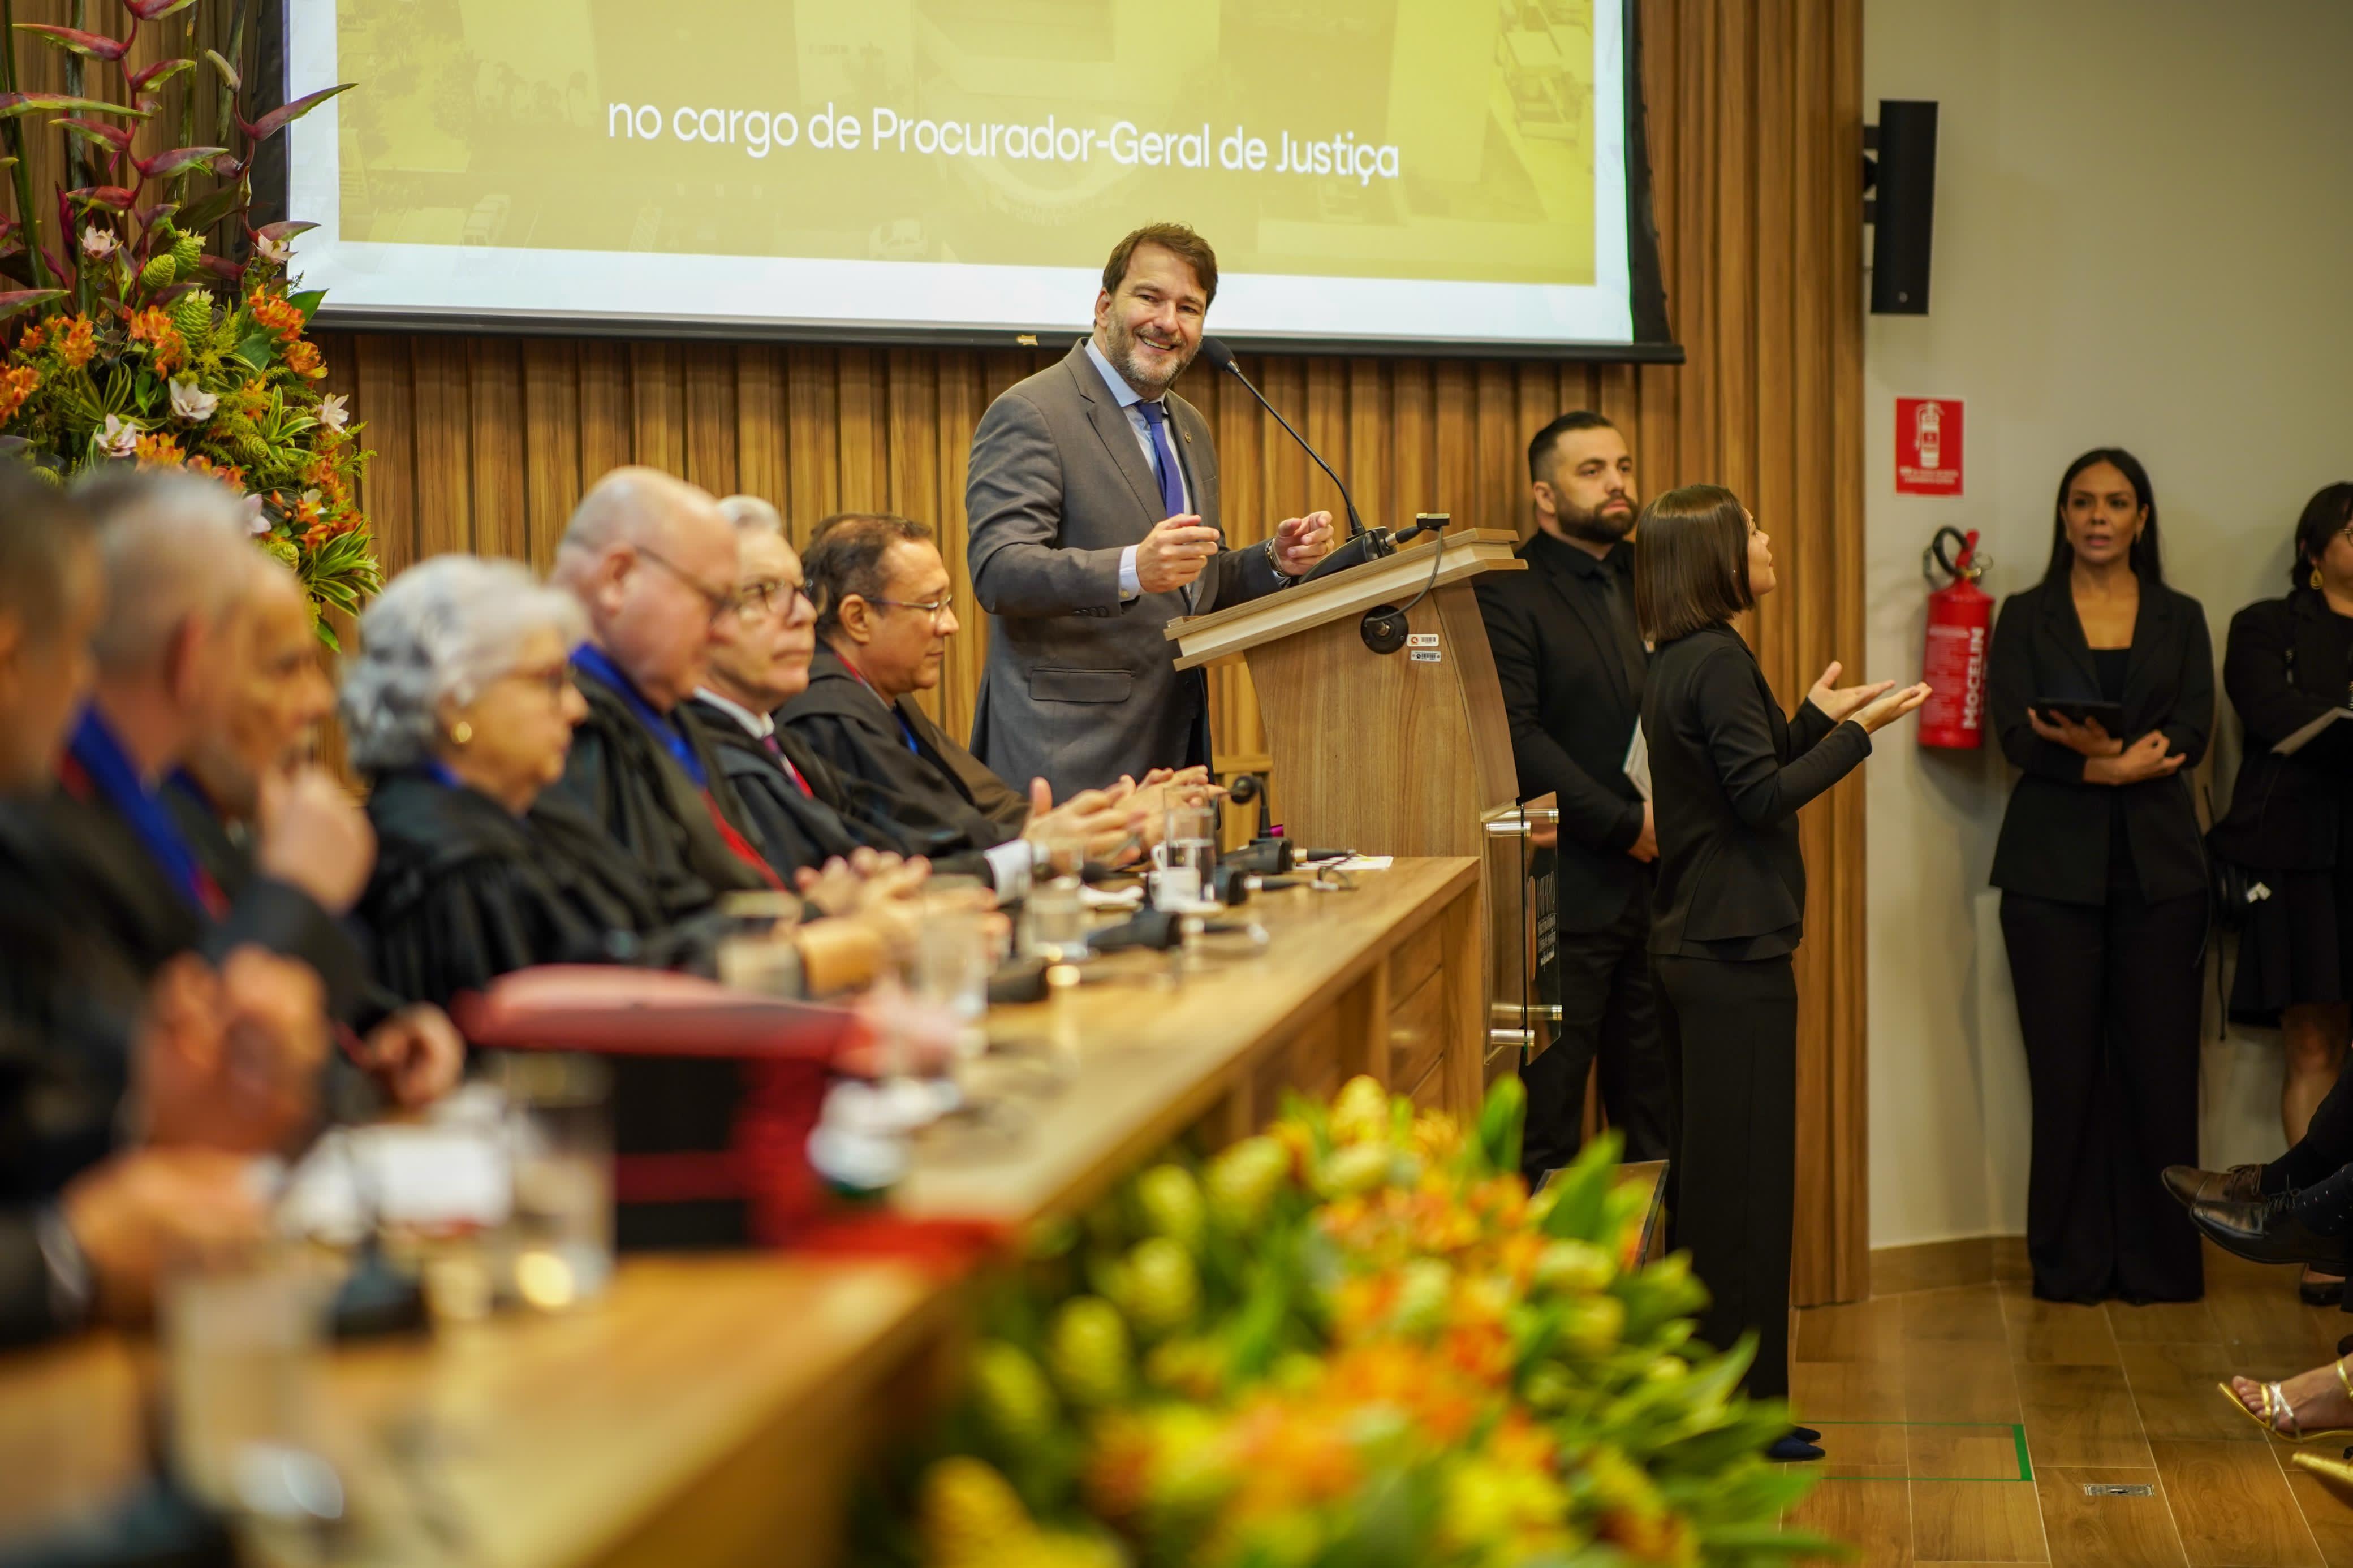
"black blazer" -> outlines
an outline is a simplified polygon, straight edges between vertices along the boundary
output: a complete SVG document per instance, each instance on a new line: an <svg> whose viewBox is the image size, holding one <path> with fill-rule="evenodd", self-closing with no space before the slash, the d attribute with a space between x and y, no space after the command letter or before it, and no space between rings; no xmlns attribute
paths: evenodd
<svg viewBox="0 0 2353 1568"><path fill-rule="evenodd" d="M1651 869L1625 854L1641 832L1642 800L1623 769L1629 745L1641 713L1642 679L1630 673L1609 623L1597 576L1603 572L1623 572L1622 559L1598 561L1540 531L1517 552L1530 569L1479 578L1476 589L1510 722L1519 795L1524 802L1551 793L1562 816L1558 838L1556 899L1560 929L1572 931L1599 930L1619 917L1631 894L1647 884ZM1612 557L1630 556L1630 546L1620 545Z"/></svg>
<svg viewBox="0 0 2353 1568"><path fill-rule="evenodd" d="M1642 705L1660 853L1651 950L1654 954L1759 959L1786 955L1801 941L1807 884L1795 814L1868 757L1871 739L1858 723L1834 723L1810 701L1786 721L1765 676L1744 639L1727 624L1717 624L1659 647L1652 657Z"/></svg>
<svg viewBox="0 0 2353 1568"><path fill-rule="evenodd" d="M2353 731L2340 723L2288 758L2274 755L2271 747L2327 711L2348 708L2353 687L2337 617L2318 593L2300 589L2282 599L2259 602L2240 611L2231 624L2223 666L2223 685L2244 729L2244 752L2226 816L2214 828L2211 842L2218 854L2250 868L2326 870L2337 864L2342 800L2353 779Z"/></svg>
<svg viewBox="0 0 2353 1568"><path fill-rule="evenodd" d="M2200 603L2158 584L2143 583L2124 690L2126 743L2161 730L2171 752L2187 755L2182 770L2125 787L2084 784L2083 755L2033 733L2026 710L2037 699L2098 699L2098 676L2066 581L2063 578L2015 594L2003 603L1989 654L1988 700L2004 754L2020 771L1997 842L1990 881L2003 889L2068 903L2100 904L2107 899L2112 811L2122 795L2127 837L2143 897L2152 901L2207 891L2204 853L2189 778L2209 744L2215 704L2211 638Z"/></svg>

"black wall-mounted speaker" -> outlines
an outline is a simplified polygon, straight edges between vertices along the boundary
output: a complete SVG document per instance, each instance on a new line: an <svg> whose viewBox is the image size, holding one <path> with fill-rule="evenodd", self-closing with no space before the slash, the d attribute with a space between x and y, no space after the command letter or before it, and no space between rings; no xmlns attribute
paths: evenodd
<svg viewBox="0 0 2353 1568"><path fill-rule="evenodd" d="M1870 311L1879 314L1926 314L1929 309L1938 104L1933 100L1880 100L1876 131L1875 214L1876 241L1873 264Z"/></svg>

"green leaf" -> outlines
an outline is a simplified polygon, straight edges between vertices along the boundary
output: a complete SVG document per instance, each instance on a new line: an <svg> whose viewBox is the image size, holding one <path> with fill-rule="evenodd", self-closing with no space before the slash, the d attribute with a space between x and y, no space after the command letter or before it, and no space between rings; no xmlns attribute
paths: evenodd
<svg viewBox="0 0 2353 1568"><path fill-rule="evenodd" d="M149 179L164 179L181 177L204 166L212 160L226 154L228 149L221 147L182 147L169 150L150 159L134 161L142 174Z"/></svg>
<svg viewBox="0 0 2353 1568"><path fill-rule="evenodd" d="M306 326L315 315L327 292L323 289L315 289L290 295L289 302L302 310Z"/></svg>
<svg viewBox="0 0 2353 1568"><path fill-rule="evenodd" d="M241 340L236 351L236 357L256 370L266 370L275 360L276 336L267 331L257 329Z"/></svg>
<svg viewBox="0 0 2353 1568"><path fill-rule="evenodd" d="M244 193L238 185L232 184L210 193L187 205L175 218L176 225L185 232L201 233L221 220L239 211L244 204Z"/></svg>
<svg viewBox="0 0 2353 1568"><path fill-rule="evenodd" d="M142 119L150 118L150 111L99 100L59 93L36 92L0 92L0 119L19 117L37 112L79 110L112 114Z"/></svg>
<svg viewBox="0 0 2353 1568"><path fill-rule="evenodd" d="M86 58L108 61L121 61L129 51L130 42L71 27L33 23L16 24L16 30L34 34L45 43Z"/></svg>
<svg viewBox="0 0 2353 1568"><path fill-rule="evenodd" d="M0 293L0 320L5 320L47 301L63 297L66 291L59 289L34 289Z"/></svg>

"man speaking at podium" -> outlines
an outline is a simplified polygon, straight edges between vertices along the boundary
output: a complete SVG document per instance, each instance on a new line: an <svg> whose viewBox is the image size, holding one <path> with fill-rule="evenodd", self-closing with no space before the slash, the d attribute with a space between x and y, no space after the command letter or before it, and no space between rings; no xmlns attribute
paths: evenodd
<svg viewBox="0 0 2353 1568"><path fill-rule="evenodd" d="M1187 226L1156 223L1131 233L1112 250L1095 304L1093 332L1058 364L1015 385L993 403L974 436L967 481L968 563L978 604L996 618L977 701L971 749L995 773L1018 783L1043 776L1058 799L1125 773L1140 779L1152 768L1210 763L1205 675L1177 671L1163 628L1172 619L1243 602L1288 585L1318 563L1334 545L1329 512L1286 520L1263 547L1224 551L1218 468L1209 427L1198 410L1168 390L1196 354L1219 277L1213 249Z"/></svg>

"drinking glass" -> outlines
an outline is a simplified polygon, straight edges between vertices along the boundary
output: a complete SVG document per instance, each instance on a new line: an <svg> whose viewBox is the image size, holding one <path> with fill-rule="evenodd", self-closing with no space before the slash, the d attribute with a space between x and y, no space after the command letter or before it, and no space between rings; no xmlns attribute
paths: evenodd
<svg viewBox="0 0 2353 1568"><path fill-rule="evenodd" d="M195 1494L219 1509L263 1518L323 1522L341 1518L343 1500L335 1470L321 1455L318 1377L332 1289L332 1278L313 1259L290 1245L263 1245L230 1257L185 1261L170 1275L162 1300L162 1328L170 1377L173 1454L178 1470Z"/></svg>
<svg viewBox="0 0 2353 1568"><path fill-rule="evenodd" d="M610 1279L615 1245L609 1064L590 1056L508 1052L492 1058L490 1077L508 1096L507 1136L513 1180L513 1208L502 1236L501 1284L527 1304L546 1310L561 1310L601 1295Z"/></svg>
<svg viewBox="0 0 2353 1568"><path fill-rule="evenodd" d="M1165 837L1155 852L1157 868L1152 879L1154 906L1165 910L1186 910L1210 897L1213 889L1218 822L1215 808L1208 805L1177 804L1167 808Z"/></svg>
<svg viewBox="0 0 2353 1568"><path fill-rule="evenodd" d="M1024 905L1024 953L1060 962L1085 957L1087 950L1088 919L1082 894L1084 844L1075 837L1048 839L1038 846L1032 884Z"/></svg>
<svg viewBox="0 0 2353 1568"><path fill-rule="evenodd" d="M799 961L790 939L802 913L798 895L770 891L744 891L728 894L720 903L724 923L716 951L717 977L727 985L765 995L792 996L799 994Z"/></svg>

